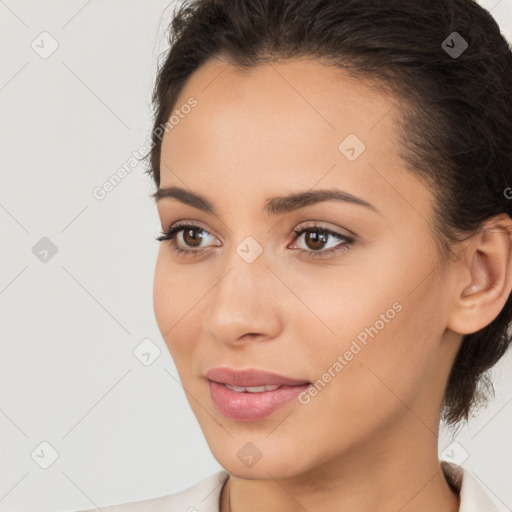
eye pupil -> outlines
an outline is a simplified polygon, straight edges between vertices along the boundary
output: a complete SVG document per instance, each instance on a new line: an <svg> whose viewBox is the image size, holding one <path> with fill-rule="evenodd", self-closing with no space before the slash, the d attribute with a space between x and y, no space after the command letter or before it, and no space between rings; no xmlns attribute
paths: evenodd
<svg viewBox="0 0 512 512"><path fill-rule="evenodd" d="M186 244L187 245L193 247L198 247L200 244L202 237L201 235L197 235L198 231L199 230L192 228L187 229L183 230L183 237Z"/></svg>
<svg viewBox="0 0 512 512"><path fill-rule="evenodd" d="M306 243L310 249L321 249L325 243L326 242L325 237L326 239L326 235L317 231L310 231L305 233L305 239ZM313 246L311 246L308 242L309 239L313 239Z"/></svg>

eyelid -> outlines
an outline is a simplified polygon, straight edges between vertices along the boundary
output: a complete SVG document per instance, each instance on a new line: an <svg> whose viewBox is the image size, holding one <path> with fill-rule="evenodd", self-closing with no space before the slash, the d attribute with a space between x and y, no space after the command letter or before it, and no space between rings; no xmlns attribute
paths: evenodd
<svg viewBox="0 0 512 512"><path fill-rule="evenodd" d="M196 221L189 221L185 220L183 221L177 221L169 225L168 229L164 230L164 234L167 234L172 231L174 235L175 234L182 232L187 228L196 230L202 232L207 233L207 235L212 236L219 239L216 235Z"/></svg>
<svg viewBox="0 0 512 512"><path fill-rule="evenodd" d="M184 228L189 227L198 228L203 231L210 235L214 236L218 239L221 239L221 237L217 236L213 231L205 227L200 221L186 219L182 220L179 220L168 224L162 223L168 227L162 229L162 233L168 233L172 229L173 231L179 228Z"/></svg>
<svg viewBox="0 0 512 512"><path fill-rule="evenodd" d="M302 221L297 227L292 230L292 233L299 231L303 229L305 230L312 229L328 231L338 234L347 238L353 239L355 242L359 239L358 235L349 229L340 227L328 222L324 223L328 225L323 225L323 221ZM313 222L313 225L304 225L309 222Z"/></svg>
<svg viewBox="0 0 512 512"><path fill-rule="evenodd" d="M302 229L314 229L332 231L337 232L341 231L340 234L357 241L359 237L356 233L346 228L342 228L326 221L324 222L333 226L332 228L325 225L318 225L317 223L321 223L325 221L312 220L310 221L302 221L294 228L290 230L290 235ZM161 224L169 226L165 228L162 225L162 231L167 232L172 228L192 226L195 227L200 228L209 234L214 236L219 239L222 239L214 233L210 229L205 227L200 221L187 219L183 219L167 224L163 223ZM303 226L309 222L314 223L312 225Z"/></svg>

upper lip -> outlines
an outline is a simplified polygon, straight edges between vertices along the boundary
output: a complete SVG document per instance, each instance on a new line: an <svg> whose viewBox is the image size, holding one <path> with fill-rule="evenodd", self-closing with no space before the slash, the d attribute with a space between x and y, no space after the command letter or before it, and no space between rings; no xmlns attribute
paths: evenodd
<svg viewBox="0 0 512 512"><path fill-rule="evenodd" d="M244 387L271 385L294 385L309 384L308 380L300 379L296 379L270 372L255 369L237 370L227 367L218 367L208 370L205 375L207 379L220 383Z"/></svg>

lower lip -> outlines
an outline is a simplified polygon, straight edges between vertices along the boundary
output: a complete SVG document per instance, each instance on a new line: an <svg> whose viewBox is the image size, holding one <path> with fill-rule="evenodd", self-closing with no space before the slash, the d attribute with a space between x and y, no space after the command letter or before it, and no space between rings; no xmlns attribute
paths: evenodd
<svg viewBox="0 0 512 512"><path fill-rule="evenodd" d="M233 391L224 385L213 381L209 381L210 395L217 409L225 416L231 419L239 421L256 421L265 418L294 399L302 392L308 388L309 384L290 386L283 386L273 391L266 391L255 393Z"/></svg>

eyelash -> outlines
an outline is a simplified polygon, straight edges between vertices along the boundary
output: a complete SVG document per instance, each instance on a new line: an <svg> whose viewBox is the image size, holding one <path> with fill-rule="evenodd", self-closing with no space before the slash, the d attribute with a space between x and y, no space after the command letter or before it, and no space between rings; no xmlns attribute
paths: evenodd
<svg viewBox="0 0 512 512"><path fill-rule="evenodd" d="M294 243L303 233L314 232L324 235L333 236L342 240L343 243L331 249L317 251L301 249L297 249L301 256L306 255L307 257L322 258L340 252L344 252L350 249L355 242L355 238L346 235L332 230L314 225L304 228L300 228L292 232L296 235L293 241ZM172 248L177 255L188 256L196 256L204 252L207 249L193 250L183 249L177 246L175 238L176 234L187 229L191 229L210 234L209 232L197 225L189 223L177 223L166 231L162 232L161 236L155 237L158 242L169 241Z"/></svg>

